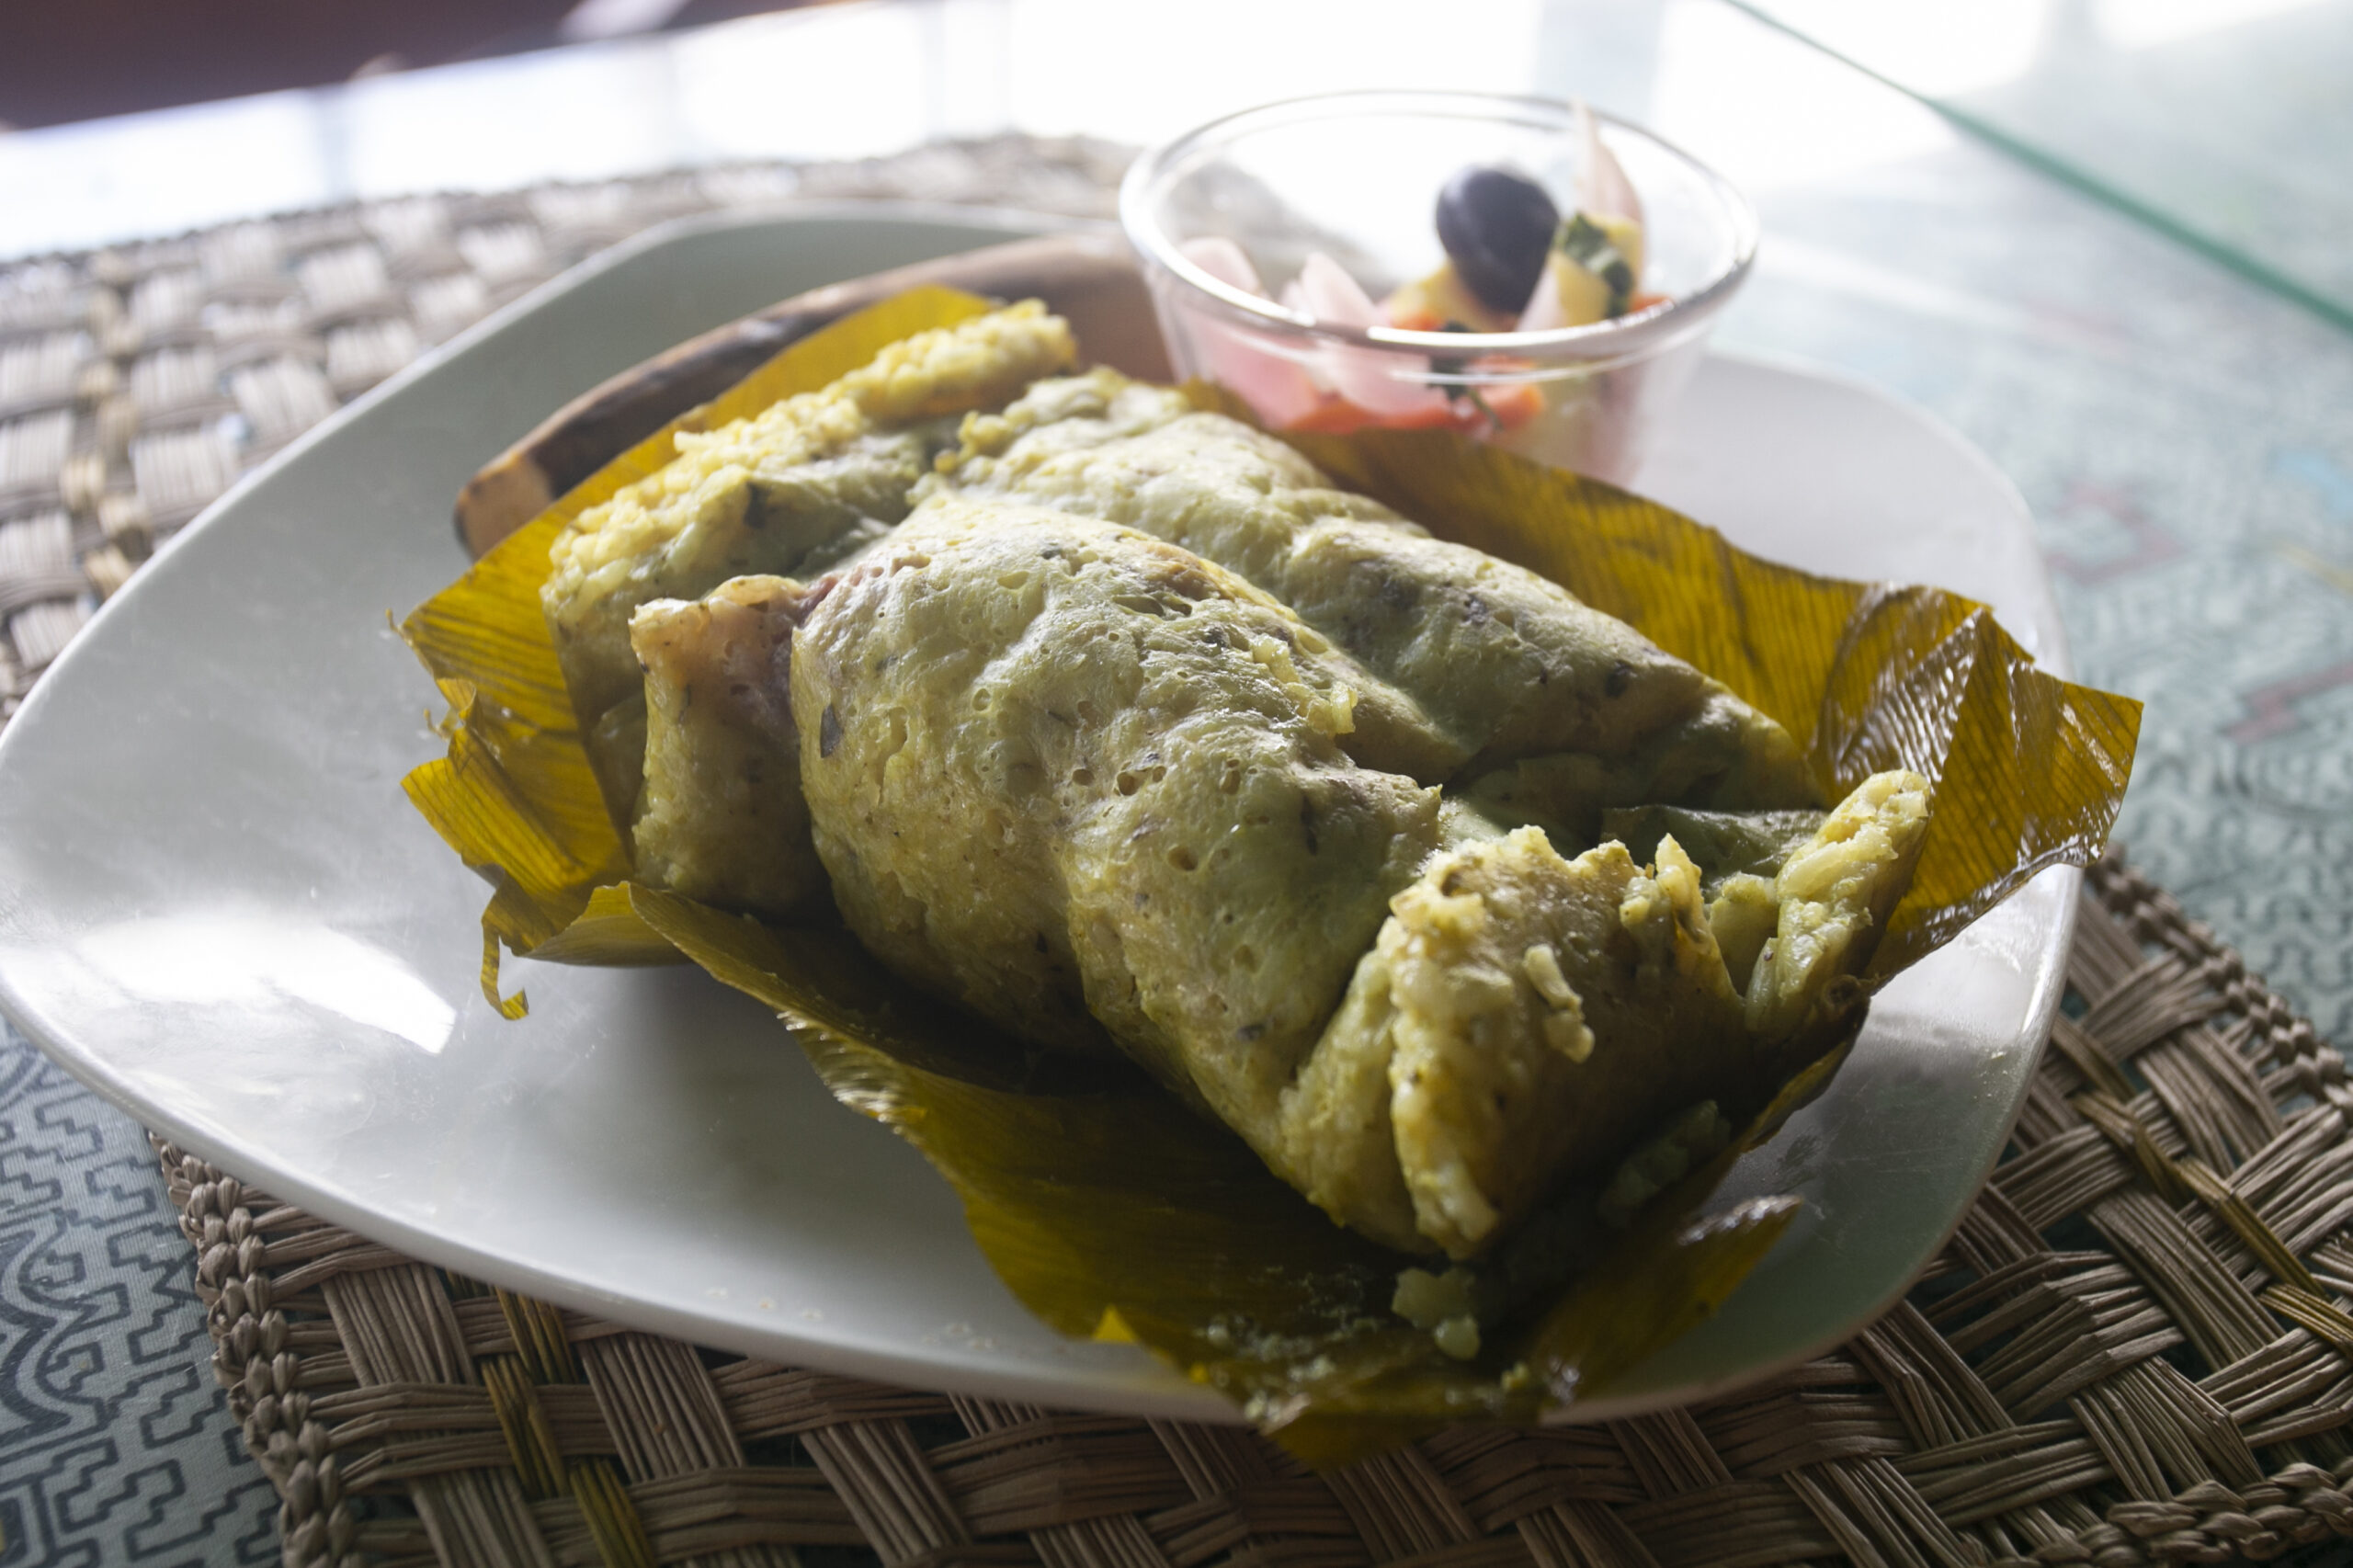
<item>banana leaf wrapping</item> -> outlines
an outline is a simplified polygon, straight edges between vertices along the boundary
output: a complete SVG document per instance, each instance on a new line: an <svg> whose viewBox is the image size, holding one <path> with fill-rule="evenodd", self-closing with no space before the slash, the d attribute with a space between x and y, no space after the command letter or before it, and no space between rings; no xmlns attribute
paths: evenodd
<svg viewBox="0 0 2353 1568"><path fill-rule="evenodd" d="M668 461L678 429L709 429L834 380L897 339L991 309L973 296L927 288L889 300L790 348L726 394L638 444L488 555L402 626L448 700L447 752L406 778L410 799L494 892L483 915L485 994L510 1017L526 1004L498 994L499 951L599 965L689 960L773 1007L836 1097L914 1142L960 1192L976 1241L1017 1298L1063 1334L1134 1341L1242 1404L1252 1418L1312 1462L1343 1462L1459 1418L1538 1419L1576 1402L1716 1310L1789 1224L1797 1200L1768 1198L1711 1212L1709 1198L1727 1168L1826 1079L1838 1050L1798 1075L1725 1151L1666 1191L1623 1234L1539 1221L1505 1256L1510 1301L1470 1359L1456 1359L1389 1310L1404 1258L1331 1223L1245 1147L1138 1075L1097 1067L1040 1070L1018 1044L956 1009L910 994L839 926L770 926L637 883L583 748L539 599L552 539L572 517ZM1829 580L1748 556L1711 529L1642 497L1438 432L1374 432L1294 443L1343 485L1374 495L1446 536L1540 572L1720 680L1790 731L1832 800L1877 770L1906 767L1932 781L1936 805L1910 891L1896 908L1865 978L1875 984L1934 949L2047 865L2088 863L2104 844L2130 773L2140 706L2041 673L1981 606L1938 589ZM1238 414L1210 388L1196 399Z"/></svg>

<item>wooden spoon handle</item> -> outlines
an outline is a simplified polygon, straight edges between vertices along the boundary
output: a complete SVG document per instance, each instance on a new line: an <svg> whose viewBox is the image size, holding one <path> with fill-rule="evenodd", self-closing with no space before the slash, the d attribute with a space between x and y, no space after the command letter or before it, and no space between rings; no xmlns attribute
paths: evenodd
<svg viewBox="0 0 2353 1568"><path fill-rule="evenodd" d="M1038 298L1071 322L1086 358L1142 379L1165 381L1172 378L1147 291L1123 240L1103 233L1074 233L1009 243L885 272L806 292L684 343L604 382L560 409L472 477L456 500L455 519L460 540L477 558L606 463L676 416L720 393L781 350L840 317L914 286L935 283L1005 300Z"/></svg>

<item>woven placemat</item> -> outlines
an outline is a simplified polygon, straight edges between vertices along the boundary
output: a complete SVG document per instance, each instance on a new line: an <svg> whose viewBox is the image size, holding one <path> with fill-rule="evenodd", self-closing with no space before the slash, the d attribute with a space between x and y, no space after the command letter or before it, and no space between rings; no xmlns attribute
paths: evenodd
<svg viewBox="0 0 2353 1568"><path fill-rule="evenodd" d="M1756 1568L1776 1564L2177 1563L2274 1559L2314 1543L2353 1541L2353 1098L2342 1058L2169 897L2112 857L2091 874L2068 971L2069 994L2006 1158L1924 1281L1889 1315L1840 1349L1768 1383L1703 1405L1590 1427L1461 1427L1386 1457L1318 1477L1248 1430L1082 1415L895 1388L700 1350L449 1276L321 1221L158 1142L218 1347L214 1365L254 1454L278 1490L288 1564L787 1564L851 1549L891 1568L966 1562L1063 1568Z"/></svg>

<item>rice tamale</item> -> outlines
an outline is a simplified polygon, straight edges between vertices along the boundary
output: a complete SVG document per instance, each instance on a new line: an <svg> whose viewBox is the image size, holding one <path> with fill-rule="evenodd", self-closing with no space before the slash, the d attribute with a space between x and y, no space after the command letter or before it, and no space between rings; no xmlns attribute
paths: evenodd
<svg viewBox="0 0 2353 1568"><path fill-rule="evenodd" d="M1269 440L1242 425L1191 418L1232 405L1067 369L1051 347L1021 372L939 378L972 417L876 402L834 471L779 405L838 400L844 378L1009 332L981 300L918 289L829 327L613 461L403 623L449 702L449 752L409 775L410 799L496 891L484 910L483 989L500 1007L498 949L592 964L685 956L774 1007L834 1094L911 1140L957 1187L978 1243L1019 1299L1064 1333L1139 1339L1321 1464L1362 1457L1441 1420L1532 1417L1585 1396L1716 1308L1790 1221L1794 1199L1721 1203L1722 1175L1826 1077L1836 1051L1758 1096L1858 1018L1857 1001L2052 863L2084 864L2104 841L2130 768L2138 705L2050 677L1976 606L1934 589L1836 582L1757 560L1653 502L1432 432ZM858 653L891 590L880 575L828 612L847 578L954 506L1007 525L997 541L1109 526L1106 569L1218 585L1211 619L1267 633L1267 659L1184 655L1152 694L1154 722L1222 704L1219 744L1114 769L1107 795L1055 800L1142 829L1163 798L1214 824L1228 747L1260 762L1276 807L1324 791L1405 831L1413 854L1349 853L1316 869L1342 916L1286 937L1322 964L1321 1028L1291 1035L1300 1080L1243 1143L1184 1106L1249 1097L1266 1060L1196 1029L1200 1009L1097 1006L1084 974L1118 972L1070 936L1067 971L1012 953L975 993L936 965L915 978L965 1008L915 994L824 908L837 881L818 846L929 834L938 859L1006 850L1005 892L1034 910L1110 907L1060 882L1074 835L1011 814L834 815L819 768L876 741L795 687L792 665L835 613L828 661L855 706L892 688ZM665 490L697 437L732 427L735 467L788 476L779 517L855 518L824 539L698 574L696 487ZM1192 618L1093 598L1056 608L959 578L973 645L1091 618L1142 632L1146 673ZM1028 778L984 656L959 714L953 682L921 698L945 726L926 767ZM1074 1057L1036 1057L1037 1014L1003 1035L973 1014L1003 975L1053 994L1064 1044L1084 1051L1152 1038L1167 1094ZM1469 1320L1401 1320L1397 1251L1476 1250ZM560 586L554 546L631 513L646 550L616 549L605 609ZM1643 677L1645 716L1615 732L1529 698L1566 676L1572 691ZM1624 1148L1521 1221L1552 1127L1601 1128L1560 1169ZM1174 819L1151 824L1156 897L1219 887ZM1055 706L1040 746L1120 748L1150 725ZM1154 950L1157 986L1181 999L1222 985L1214 940ZM566 679L595 616L620 698L600 710ZM1697 1026L1666 1050L1637 1022L1654 995ZM1621 652L1581 665L1567 629L1582 613ZM1646 1124L1611 1073L1654 1086L1668 1113ZM1706 1075L1723 1103L1680 1101L1682 1061ZM1279 593L1234 540L1298 568ZM1335 1227L1275 1178L1270 1165L1358 1228ZM865 460L914 431L921 462ZM1094 863L1142 862L1097 834ZM1523 644L1495 634L1534 611L1540 626ZM1043 666L1017 635L997 664ZM1423 557L1422 540L1483 553ZM1336 613L1369 590L1370 619ZM1476 706L1434 699L1459 680Z"/></svg>
<svg viewBox="0 0 2353 1568"><path fill-rule="evenodd" d="M632 812L640 878L720 904L787 914L822 877L848 926L884 964L1036 1043L1077 1053L1114 1046L1247 1142L1273 1170L1344 1223L1404 1252L1483 1253L1565 1180L1601 1174L1664 1118L1722 1093L1752 1103L1802 1060L1784 1051L1826 984L1868 954L1869 911L1899 896L1926 823L1924 781L1890 774L1825 819L1840 825L1899 799L1912 809L1894 826L1838 838L1866 889L1781 935L1809 904L1773 883L1721 900L1734 942L1728 964L1691 861L1668 833L1643 864L1598 835L1604 811L1643 806L1757 813L1817 806L1816 786L1787 733L1711 679L1533 572L1441 540L1380 504L1341 491L1292 449L1248 426L1109 371L1028 379L1052 319L1008 312L911 343L893 363L924 368L926 349L1003 403L968 415L925 475L881 496L873 465L812 463L812 419L864 430L863 375L683 449L676 469L638 487L704 528L715 449L733 453L732 472L793 472L802 560L828 517L847 552L811 580L740 574L699 597L642 600L627 623L645 712L644 770ZM686 576L667 566L660 513L605 510L559 538L546 595L551 626L579 668L613 619L585 559L637 562L606 589L624 598ZM1749 1005L1752 971L1774 993Z"/></svg>

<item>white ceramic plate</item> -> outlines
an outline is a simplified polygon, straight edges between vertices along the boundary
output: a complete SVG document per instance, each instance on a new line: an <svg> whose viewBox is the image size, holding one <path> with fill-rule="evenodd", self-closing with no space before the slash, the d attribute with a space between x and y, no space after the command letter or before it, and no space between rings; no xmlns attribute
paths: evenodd
<svg viewBox="0 0 2353 1568"><path fill-rule="evenodd" d="M909 1384L1143 1414L1231 1418L1229 1408L1131 1348L1065 1342L1029 1317L989 1271L949 1190L907 1145L835 1103L764 1010L691 970L608 971L515 963L533 1004L527 1021L501 1022L475 990L483 891L404 801L400 777L441 748L426 721L436 693L387 623L462 570L449 503L467 475L568 397L672 343L806 288L1035 231L1020 217L867 209L699 222L652 236L549 286L326 423L188 529L74 643L0 740L0 1006L73 1073L157 1131L320 1216L427 1260L625 1322L733 1350ZM2047 875L1881 994L1858 1051L1829 1092L1734 1174L1743 1191L1794 1190L1808 1200L1799 1223L1721 1315L1624 1381L1594 1415L1679 1403L1781 1368L1837 1342L1881 1311L1938 1246L1999 1151L2060 992L2075 875ZM1926 418L1862 388L1797 369L1716 358L1699 375L1643 485L1762 552L1828 572L1935 582L1986 600L2050 665L2066 667L2059 624L2021 502L1984 460Z"/></svg>

